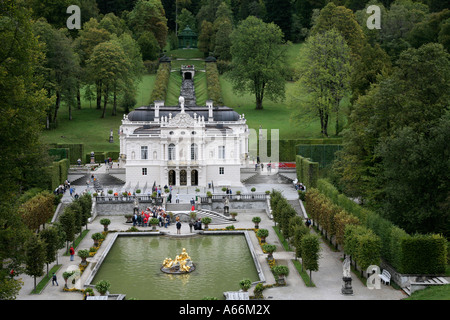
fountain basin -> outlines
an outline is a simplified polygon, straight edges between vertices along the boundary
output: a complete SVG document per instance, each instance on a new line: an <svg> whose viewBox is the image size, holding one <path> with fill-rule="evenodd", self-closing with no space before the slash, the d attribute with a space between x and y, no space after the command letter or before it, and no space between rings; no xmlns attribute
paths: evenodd
<svg viewBox="0 0 450 320"><path fill-rule="evenodd" d="M127 298L134 298L142 300L152 300L167 299L171 300L202 299L206 297L215 297L222 300L224 291L239 291L239 281L247 277L253 282L265 281L259 265L255 265L255 258L252 246L249 242L247 231L216 234L207 234L184 237L169 236L151 233L143 234L118 233L108 235L114 237L94 267L85 285L92 286L100 280L108 280L111 284L110 293L125 294ZM174 257L180 252L182 248L186 248L195 264L195 272L174 275L161 272L161 262L168 256Z"/></svg>

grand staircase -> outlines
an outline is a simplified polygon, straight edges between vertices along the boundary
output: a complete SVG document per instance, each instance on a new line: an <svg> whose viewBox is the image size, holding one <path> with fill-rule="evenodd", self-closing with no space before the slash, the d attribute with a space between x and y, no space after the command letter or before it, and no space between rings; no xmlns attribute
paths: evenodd
<svg viewBox="0 0 450 320"><path fill-rule="evenodd" d="M211 224L224 224L233 223L234 220L230 217L225 216L225 215L218 212L204 209L198 209L200 210L195 210L197 219L205 217L210 217L212 221ZM187 203L166 203L166 212L171 212L176 215L182 215L189 216L191 204Z"/></svg>

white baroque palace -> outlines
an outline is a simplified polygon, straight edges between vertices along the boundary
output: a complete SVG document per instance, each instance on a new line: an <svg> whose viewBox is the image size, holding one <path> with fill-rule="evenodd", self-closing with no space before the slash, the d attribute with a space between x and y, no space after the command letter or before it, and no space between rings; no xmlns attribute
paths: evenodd
<svg viewBox="0 0 450 320"><path fill-rule="evenodd" d="M120 130L120 165L125 168L126 176L126 184L134 188L140 188L156 186L207 186L211 184L215 186L241 186L240 169L245 164L248 153L248 144L249 132L244 115L240 115L231 108L223 106L213 106L213 101L207 100L206 106L198 106L191 103L185 107L184 97L180 95L179 106L165 106L163 101L155 101L153 105L140 107L124 116Z"/></svg>

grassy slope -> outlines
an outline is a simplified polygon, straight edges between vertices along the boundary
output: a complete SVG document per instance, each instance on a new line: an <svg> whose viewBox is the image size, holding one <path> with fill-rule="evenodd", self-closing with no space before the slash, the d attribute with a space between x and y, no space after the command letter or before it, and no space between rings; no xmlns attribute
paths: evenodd
<svg viewBox="0 0 450 320"><path fill-rule="evenodd" d="M411 296L403 300L450 300L450 284L447 284L447 285L431 287L425 288L425 289L414 292Z"/></svg>
<svg viewBox="0 0 450 320"><path fill-rule="evenodd" d="M320 131L320 123L317 116L306 113L302 114L298 122L292 119L292 111L288 105L287 98L290 91L294 89L294 82L286 82L286 99L277 103L265 98L263 102L263 110L256 110L255 96L249 93L239 96L233 92L231 81L226 76L222 75L220 79L224 100L226 105L234 109L241 114L245 114L249 127L258 130L261 124L264 129L279 129L280 139L318 138L322 138ZM301 53L303 44L292 44L287 50L286 54L290 67L298 63L298 58ZM331 138L335 130L334 119L330 118L328 132Z"/></svg>
<svg viewBox="0 0 450 320"><path fill-rule="evenodd" d="M307 114L302 117L302 120L299 124L291 120L291 111L286 101L276 103L271 101L266 98L263 102L263 110L256 110L255 96L250 93L239 96L233 92L231 82L225 76L221 76L220 79L225 104L241 114L245 114L249 128L258 129L261 124L264 129L279 129L280 139L315 138L322 138L320 131L320 123L318 119L314 118ZM329 133L334 132L334 122L330 120L329 129ZM286 91L292 88L294 83L286 82Z"/></svg>
<svg viewBox="0 0 450 320"><path fill-rule="evenodd" d="M112 106L108 106L105 118L100 118L103 110L96 110L94 101L90 104L88 101L82 100L82 110L74 109L72 113L73 118L72 122L68 120L68 107L62 106L58 114L59 120L57 129L49 131L45 130L42 135L44 143L85 143L85 153L93 151L119 151L119 141L117 137L117 133L123 117L123 110L119 109L116 117L111 116ZM142 80L139 85L136 99L137 101L136 107L148 104L155 79L155 75L144 75ZM114 135L114 143L109 143L109 136L112 128Z"/></svg>
<svg viewBox="0 0 450 320"><path fill-rule="evenodd" d="M111 111L109 106L105 118L101 120L101 110L95 110L95 101L91 101L91 107L88 101L82 100L82 110L73 109L73 121L68 121L68 109L62 105L59 114L58 129L50 131L44 131L43 140L48 143L84 143L86 152L95 151L119 151L117 133L124 111L119 109L116 117L111 117ZM250 128L258 129L261 124L264 129L280 129L280 139L313 138L321 138L319 121L310 115L305 114L300 123L291 122L291 111L287 105L286 101L277 103L271 101L266 98L263 103L264 110L255 110L255 97L251 94L237 95L233 92L231 82L222 75L220 79L225 105L233 108L240 114L245 114ZM176 60L172 62L172 69L179 69L182 64L193 64L200 69L204 69L204 62L190 59L203 58L202 54L197 50L175 50L168 53L179 58L185 58L189 60ZM150 98L156 75L145 75L139 85L137 96L137 107L151 103ZM169 88L166 100L166 105L177 105L181 82L181 75L177 72L172 72L169 84ZM195 78L196 95L198 104L203 106L208 98L206 86L206 77L204 73L197 72ZM295 63L301 44L294 44L288 50L287 55L290 62ZM112 145L108 141L111 128L114 133L115 141ZM334 121L330 119L329 134L334 133ZM293 83L286 82L286 91L293 89Z"/></svg>

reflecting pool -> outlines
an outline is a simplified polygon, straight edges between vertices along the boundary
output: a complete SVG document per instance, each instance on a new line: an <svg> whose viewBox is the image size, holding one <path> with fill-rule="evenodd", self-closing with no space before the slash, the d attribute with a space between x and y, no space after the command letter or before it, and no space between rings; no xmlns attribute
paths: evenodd
<svg viewBox="0 0 450 320"><path fill-rule="evenodd" d="M117 238L92 281L94 285L100 280L108 280L111 284L110 293L126 294L127 299L134 298L141 300L169 300L202 299L206 297L214 297L218 299L224 299L223 292L240 290L239 281L245 278L255 281L260 280L251 253L244 235L235 234L233 235L201 235L193 237L180 238L163 236L121 236ZM176 275L163 273L160 269L165 258L174 258L181 252L184 247L197 268L192 273Z"/></svg>

